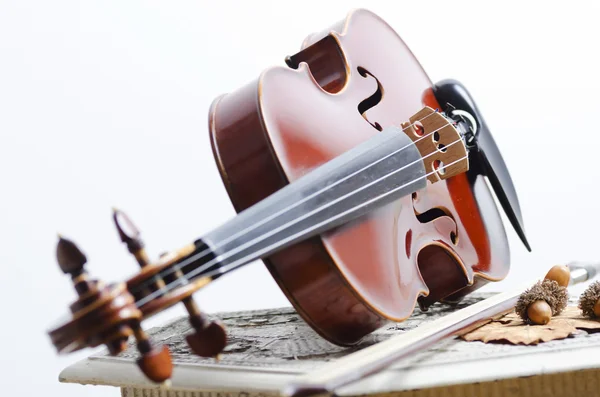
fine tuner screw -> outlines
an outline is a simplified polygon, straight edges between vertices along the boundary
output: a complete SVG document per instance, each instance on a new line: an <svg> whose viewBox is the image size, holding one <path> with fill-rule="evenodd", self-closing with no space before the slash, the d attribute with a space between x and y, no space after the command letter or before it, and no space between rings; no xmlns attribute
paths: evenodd
<svg viewBox="0 0 600 397"><path fill-rule="evenodd" d="M182 301L189 315L189 320L194 332L186 336L186 340L191 350L196 354L202 357L217 357L220 352L226 347L227 341L227 336L224 327L218 322L209 320L207 316L201 312L193 298L190 296L183 299ZM122 242L127 246L128 250L135 258L139 265L143 268L149 264L148 256L145 250L145 245L141 239L140 232L127 215L122 211L117 209L113 209L113 219ZM151 290L159 290L180 277L184 277L183 272L179 269L162 277L156 275L155 280L151 286Z"/></svg>

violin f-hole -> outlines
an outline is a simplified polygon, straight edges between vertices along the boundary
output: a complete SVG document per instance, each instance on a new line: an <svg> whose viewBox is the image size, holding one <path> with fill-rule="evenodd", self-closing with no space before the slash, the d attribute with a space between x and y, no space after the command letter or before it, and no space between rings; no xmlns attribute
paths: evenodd
<svg viewBox="0 0 600 397"><path fill-rule="evenodd" d="M427 311L432 304L442 301L447 297L459 291L468 285L468 280L463 268L457 258L446 249L437 244L431 244L422 248L418 254L417 261L420 273L429 291L428 296L422 296L417 299L419 306L422 311Z"/></svg>
<svg viewBox="0 0 600 397"><path fill-rule="evenodd" d="M328 92L333 94L338 92L346 85L348 78L345 59L338 42L330 34L317 42L305 48L295 55L286 57L285 61L288 67L294 69L298 69L299 65L304 62L308 65L310 73L321 88Z"/></svg>
<svg viewBox="0 0 600 397"><path fill-rule="evenodd" d="M458 243L458 231L456 219L454 219L453 214L447 209L443 207L434 207L427 210L423 212L419 212L416 208L414 203L417 198L417 193L413 193L412 197L413 209L416 219L422 224L429 223L443 217L447 217L451 219L455 229L450 232L448 237L454 246Z"/></svg>
<svg viewBox="0 0 600 397"><path fill-rule="evenodd" d="M383 97L383 88L378 79L372 74L364 68L359 66L357 69L360 75L365 78L369 78L369 76L374 79L377 83L377 90L370 96L360 102L358 106L358 111L364 119L368 122L375 128L380 131L382 131L381 125L377 122L372 122L367 118L366 112L380 103Z"/></svg>

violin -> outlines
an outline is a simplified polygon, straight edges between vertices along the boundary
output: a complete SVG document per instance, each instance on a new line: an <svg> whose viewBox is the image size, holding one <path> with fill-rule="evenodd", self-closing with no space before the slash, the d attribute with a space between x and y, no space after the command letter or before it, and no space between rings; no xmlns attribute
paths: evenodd
<svg viewBox="0 0 600 397"><path fill-rule="evenodd" d="M458 81L448 80L433 84L406 44L386 22L367 10L359 9L320 33L308 35L297 54L285 58L285 65L268 68L255 80L233 92L218 97L210 107L208 128L215 161L237 215L211 232L153 261L148 257L138 230L122 210L115 210L113 218L119 237L140 266L140 271L122 283L105 284L85 272L86 256L73 241L60 237L57 247L57 260L63 272L70 275L79 298L70 306L69 317L48 332L59 353L105 345L114 356L126 349L129 337L134 336L139 352L138 366L149 379L158 383L170 379L173 370L168 347L154 345L140 325L144 320L178 303L186 305L192 330L186 339L193 352L204 357L217 357L227 345L227 334L221 324L202 312L191 296L201 288L248 263L260 258L298 313L325 341L349 347L388 322L400 322L410 316L417 304L423 311L436 302L455 303L485 284L505 279L510 267L510 252L506 233L493 192L518 236L528 249L518 197L504 160L470 93Z"/></svg>

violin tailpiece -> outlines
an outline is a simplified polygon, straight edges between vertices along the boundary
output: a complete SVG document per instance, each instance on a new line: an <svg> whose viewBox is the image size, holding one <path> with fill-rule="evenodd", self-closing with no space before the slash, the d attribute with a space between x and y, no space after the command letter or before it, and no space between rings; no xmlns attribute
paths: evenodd
<svg viewBox="0 0 600 397"><path fill-rule="evenodd" d="M402 123L402 128L414 143L422 156L428 181L434 183L468 171L469 165L467 151L460 134L451 121L430 107L425 107L409 118L410 122Z"/></svg>

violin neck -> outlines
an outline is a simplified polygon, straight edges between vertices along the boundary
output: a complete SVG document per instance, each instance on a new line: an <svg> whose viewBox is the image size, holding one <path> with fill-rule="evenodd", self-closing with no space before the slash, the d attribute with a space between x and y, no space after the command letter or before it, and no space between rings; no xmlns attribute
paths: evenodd
<svg viewBox="0 0 600 397"><path fill-rule="evenodd" d="M198 252L209 248L212 259L201 258L201 262L193 266L198 269L197 274L208 275L213 279L252 261L269 256L274 252L305 239L323 233L359 217L376 208L426 187L427 177L421 153L417 147L401 128L389 127L363 143L308 173L255 205L241 212L235 217L197 241Z"/></svg>

